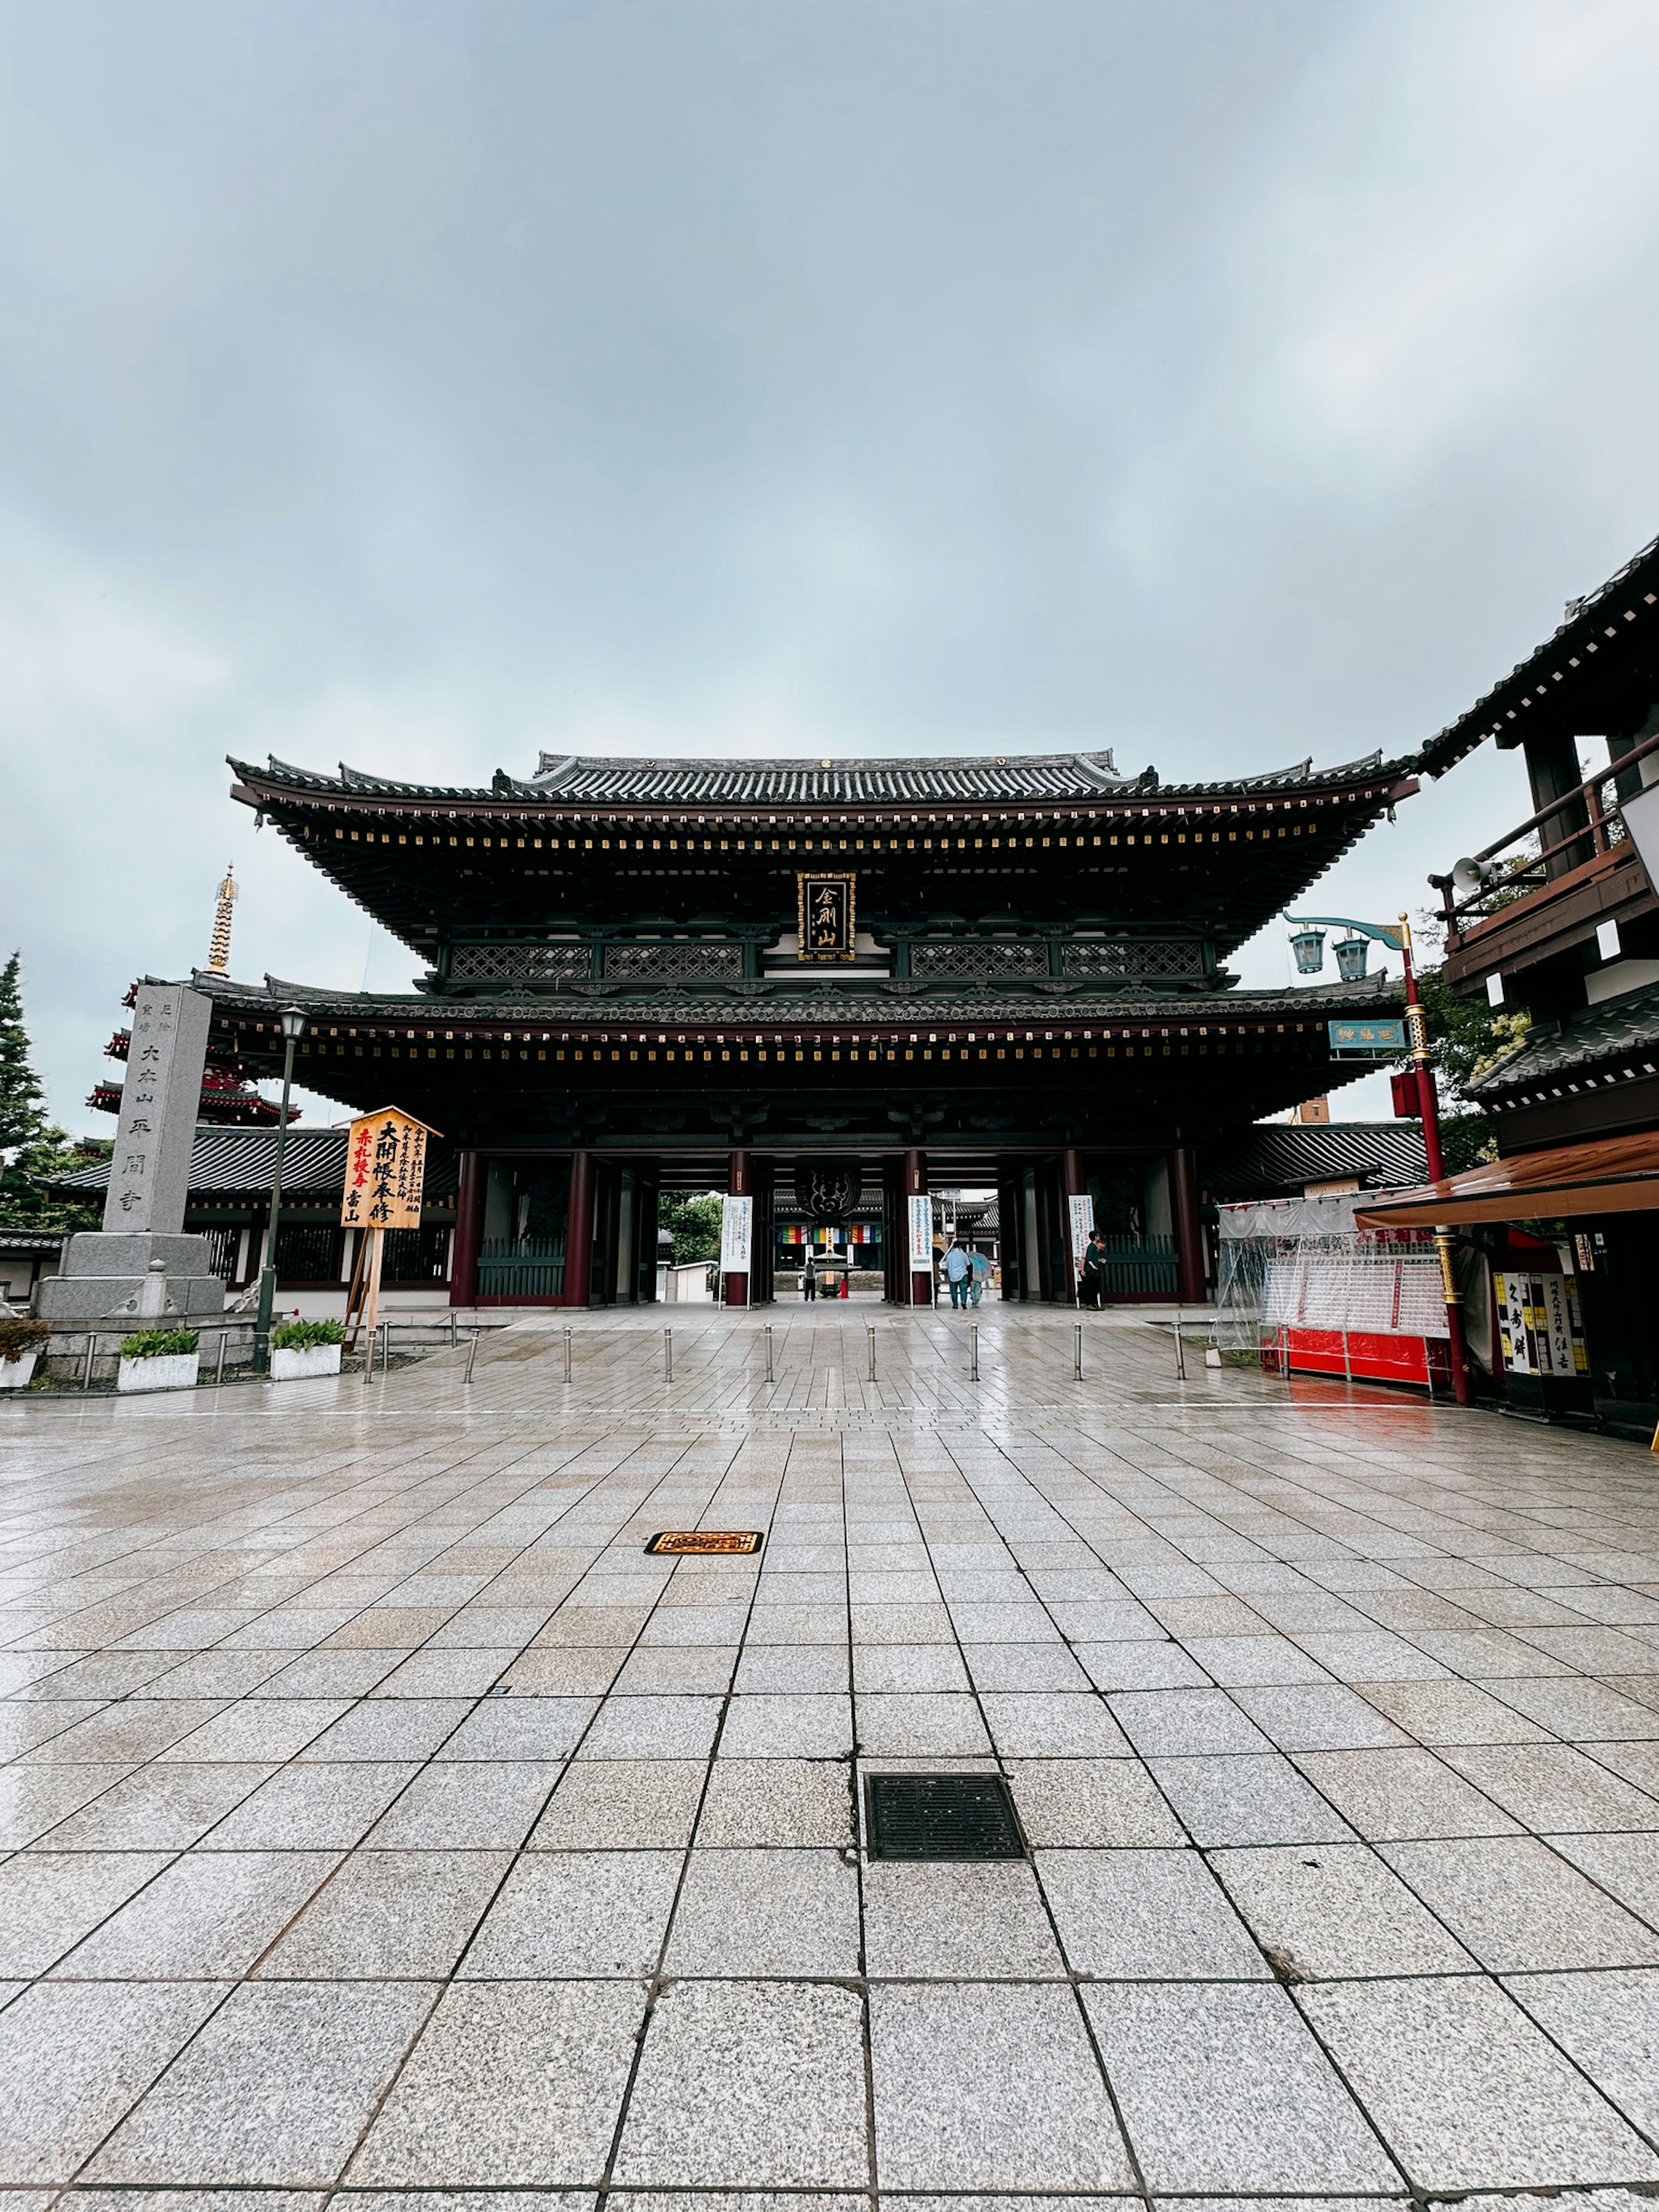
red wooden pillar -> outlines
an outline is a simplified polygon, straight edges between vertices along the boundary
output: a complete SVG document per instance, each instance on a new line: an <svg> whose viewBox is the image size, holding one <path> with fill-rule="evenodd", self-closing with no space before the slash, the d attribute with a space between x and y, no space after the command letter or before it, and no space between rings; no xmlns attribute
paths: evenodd
<svg viewBox="0 0 1659 2212"><path fill-rule="evenodd" d="M935 1277L933 1260L930 1206L926 1268L917 1267L910 1249L910 1200L918 1196L926 1196L929 1191L927 1157L923 1150L911 1149L904 1154L902 1181L904 1200L905 1265L908 1285L908 1304L931 1308L934 1303Z"/></svg>
<svg viewBox="0 0 1659 2212"><path fill-rule="evenodd" d="M747 1151L732 1151L728 1157L728 1193L732 1196L743 1196L750 1198L750 1269L744 1272L729 1271L726 1275L725 1303L729 1306L745 1307L750 1304L750 1282L754 1262L753 1240L757 1227L751 1157Z"/></svg>
<svg viewBox="0 0 1659 2212"><path fill-rule="evenodd" d="M464 1150L460 1152L456 1216L451 1264L450 1304L454 1307L473 1308L477 1302L478 1260L483 1231L484 1179L483 1164L477 1151Z"/></svg>
<svg viewBox="0 0 1659 2212"><path fill-rule="evenodd" d="M566 1306L586 1307L590 1304L593 1225L594 1178L592 1155L583 1149L572 1153L566 1237L563 1303Z"/></svg>
<svg viewBox="0 0 1659 2212"><path fill-rule="evenodd" d="M1061 1232L1069 1268L1067 1297L1070 1303L1081 1304L1081 1280L1079 1272L1079 1254L1075 1249L1072 1221L1071 1199L1088 1195L1079 1152L1073 1147L1063 1150L1060 1161L1060 1181Z"/></svg>
<svg viewBox="0 0 1659 2212"><path fill-rule="evenodd" d="M1194 1155L1191 1146L1177 1146L1170 1156L1170 1182L1172 1222L1176 1246L1178 1294L1184 1304L1204 1304L1206 1285Z"/></svg>

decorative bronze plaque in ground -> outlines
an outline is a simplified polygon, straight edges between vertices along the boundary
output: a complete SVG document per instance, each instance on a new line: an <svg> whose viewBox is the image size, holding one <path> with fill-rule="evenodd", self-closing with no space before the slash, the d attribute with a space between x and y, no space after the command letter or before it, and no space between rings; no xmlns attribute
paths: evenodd
<svg viewBox="0 0 1659 2212"><path fill-rule="evenodd" d="M872 1859L963 1861L1023 1858L1025 1850L1006 1784L1000 1775L982 1773L879 1774L866 1777L866 1838Z"/></svg>
<svg viewBox="0 0 1659 2212"><path fill-rule="evenodd" d="M647 1553L697 1555L750 1555L758 1551L763 1540L761 1532L660 1532L653 1535L644 1548Z"/></svg>

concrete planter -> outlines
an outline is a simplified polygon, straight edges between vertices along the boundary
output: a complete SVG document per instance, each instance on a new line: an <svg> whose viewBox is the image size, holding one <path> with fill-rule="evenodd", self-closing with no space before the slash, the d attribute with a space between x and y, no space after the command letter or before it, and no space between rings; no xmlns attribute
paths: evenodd
<svg viewBox="0 0 1659 2212"><path fill-rule="evenodd" d="M27 1387L33 1374L39 1354L32 1351L20 1354L15 1360L0 1357L0 1390L24 1389Z"/></svg>
<svg viewBox="0 0 1659 2212"><path fill-rule="evenodd" d="M301 1348L272 1347L270 1357L270 1373L273 1382L338 1375L341 1371L343 1345L336 1342Z"/></svg>
<svg viewBox="0 0 1659 2212"><path fill-rule="evenodd" d="M134 1358L120 1357L117 1388L119 1393L164 1391L195 1388L198 1380L199 1353Z"/></svg>

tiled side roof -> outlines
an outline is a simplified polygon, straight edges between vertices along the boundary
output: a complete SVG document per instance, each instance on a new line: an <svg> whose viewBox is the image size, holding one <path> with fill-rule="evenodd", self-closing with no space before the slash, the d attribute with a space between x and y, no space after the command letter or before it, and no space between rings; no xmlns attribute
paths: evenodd
<svg viewBox="0 0 1659 2212"><path fill-rule="evenodd" d="M1559 1031L1534 1030L1490 1069L1465 1086L1469 1094L1486 1101L1524 1091L1535 1084L1608 1063L1629 1063L1633 1073L1652 1073L1646 1061L1659 1068L1659 985L1649 985L1574 1015L1570 1027Z"/></svg>
<svg viewBox="0 0 1659 2212"><path fill-rule="evenodd" d="M1659 592L1659 538L1653 539L1595 590L1569 603L1564 620L1549 636L1462 714L1427 741L1419 756L1421 767L1430 776L1439 777L1495 732L1502 722L1513 719L1511 709L1535 684L1549 682L1558 663L1583 649L1598 650L1615 611L1625 619L1647 611Z"/></svg>
<svg viewBox="0 0 1659 2212"><path fill-rule="evenodd" d="M1202 1161L1204 1185L1219 1196L1243 1197L1301 1193L1305 1184L1357 1176L1364 1187L1413 1187L1426 1180L1427 1164L1420 1124L1400 1122L1255 1125L1231 1141L1206 1151Z"/></svg>
<svg viewBox="0 0 1659 2212"><path fill-rule="evenodd" d="M1110 750L1029 756L830 761L684 759L641 760L542 755L538 775L526 781L498 770L489 787L436 787L370 775L342 763L333 776L270 758L266 769L230 758L237 775L253 782L309 793L435 802L524 802L590 806L604 805L726 805L1079 802L1152 792L1166 798L1336 787L1379 772L1409 772L1413 761L1383 763L1380 753L1316 773L1309 759L1283 769L1235 780L1171 785L1150 767L1133 779L1117 775Z"/></svg>
<svg viewBox="0 0 1659 2212"><path fill-rule="evenodd" d="M191 1195L270 1192L275 1163L275 1129L200 1126L196 1133L189 1182ZM289 1129L283 1158L283 1193L293 1199L339 1196L343 1189L348 1132L343 1129ZM428 1200L453 1194L458 1183L458 1164L453 1147L435 1143L428 1149L424 1190ZM107 1185L108 1163L100 1163L53 1181L53 1190L100 1194Z"/></svg>

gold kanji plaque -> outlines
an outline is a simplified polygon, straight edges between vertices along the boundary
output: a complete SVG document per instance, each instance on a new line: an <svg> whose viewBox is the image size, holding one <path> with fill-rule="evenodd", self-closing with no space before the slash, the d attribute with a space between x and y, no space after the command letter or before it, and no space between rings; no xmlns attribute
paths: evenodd
<svg viewBox="0 0 1659 2212"><path fill-rule="evenodd" d="M854 876L853 872L822 873L798 873L798 921L800 959L809 962L850 962L855 957Z"/></svg>

